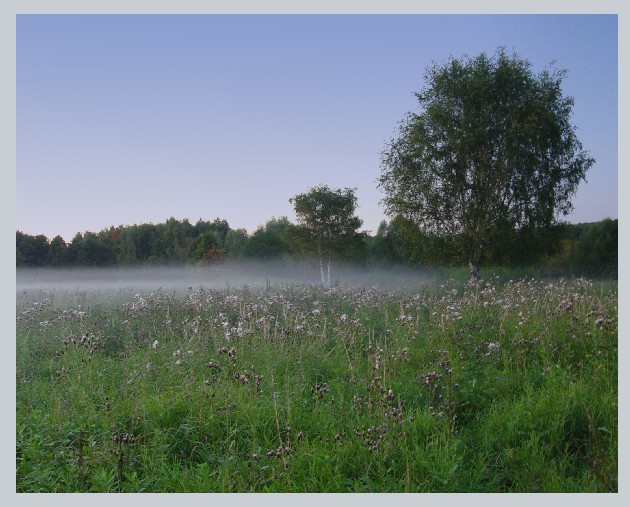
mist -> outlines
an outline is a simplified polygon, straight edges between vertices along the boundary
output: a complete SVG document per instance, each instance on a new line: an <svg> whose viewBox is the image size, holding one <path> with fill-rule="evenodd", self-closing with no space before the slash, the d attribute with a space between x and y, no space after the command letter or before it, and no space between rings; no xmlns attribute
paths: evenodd
<svg viewBox="0 0 630 507"><path fill-rule="evenodd" d="M227 289L244 287L259 288L269 286L284 286L294 284L306 284L321 285L319 268L316 264L305 262L235 262L203 266L159 266L87 268L16 268L16 291L124 291L128 290L145 291L161 290L178 293L201 289ZM430 282L434 276L432 272L403 266L365 267L333 263L331 270L331 286L376 287L388 290L419 287Z"/></svg>

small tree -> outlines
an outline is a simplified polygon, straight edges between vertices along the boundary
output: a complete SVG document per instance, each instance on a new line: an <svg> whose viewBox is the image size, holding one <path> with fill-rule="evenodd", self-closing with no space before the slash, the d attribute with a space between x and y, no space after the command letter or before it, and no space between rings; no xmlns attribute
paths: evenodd
<svg viewBox="0 0 630 507"><path fill-rule="evenodd" d="M416 95L421 107L420 114L409 114L400 126L399 135L390 142L382 154L382 173L378 183L385 193L384 203L389 216L402 215L420 226L428 234L458 236L463 254L468 258L472 279L478 279L483 251L502 230L547 227L555 222L557 214L566 215L572 208L570 200L594 161L584 152L570 121L573 99L562 95L561 88L564 71L546 71L535 76L528 62L499 49L493 58L483 54L475 58L451 59L444 65L435 64L425 73L426 87Z"/></svg>
<svg viewBox="0 0 630 507"><path fill-rule="evenodd" d="M330 286L330 269L332 257L344 246L344 241L354 239L362 222L358 217L354 215L357 205L357 199L354 193L356 189L332 189L325 185L321 185L310 189L307 193L299 194L289 200L294 206L298 222L302 226L308 231L310 241L317 250L320 266L322 284ZM324 265L328 274L324 275Z"/></svg>

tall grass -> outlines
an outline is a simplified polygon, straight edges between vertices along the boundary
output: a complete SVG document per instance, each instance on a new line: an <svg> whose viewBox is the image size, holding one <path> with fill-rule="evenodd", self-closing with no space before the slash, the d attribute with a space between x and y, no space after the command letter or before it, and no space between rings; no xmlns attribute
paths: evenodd
<svg viewBox="0 0 630 507"><path fill-rule="evenodd" d="M182 297L159 292L127 295L125 303L38 296L17 299L17 395L16 462L18 492L522 492L617 492L617 285L582 280L537 281L530 278L503 282L494 277L475 286L453 281L412 291L294 286L191 291Z"/></svg>

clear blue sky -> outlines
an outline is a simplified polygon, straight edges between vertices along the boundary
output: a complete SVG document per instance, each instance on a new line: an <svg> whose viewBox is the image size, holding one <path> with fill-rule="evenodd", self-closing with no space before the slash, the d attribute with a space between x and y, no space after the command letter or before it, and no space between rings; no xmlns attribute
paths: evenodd
<svg viewBox="0 0 630 507"><path fill-rule="evenodd" d="M430 63L505 47L530 61L537 72L554 60L556 67L568 70L563 92L575 98L573 123L577 126L580 140L596 161L574 200L575 211L567 220L581 222L617 217L617 91L617 16L610 15L58 15L17 15L17 123L16 228L30 234L61 235L69 242L76 232L95 231L113 225L164 221L171 216L190 220L224 218L233 227L252 231L273 216L295 218L288 198L322 182L333 187L356 187L363 228L375 232L384 215L376 180L380 174L379 153L407 112L418 110L414 92L422 88L424 70Z"/></svg>

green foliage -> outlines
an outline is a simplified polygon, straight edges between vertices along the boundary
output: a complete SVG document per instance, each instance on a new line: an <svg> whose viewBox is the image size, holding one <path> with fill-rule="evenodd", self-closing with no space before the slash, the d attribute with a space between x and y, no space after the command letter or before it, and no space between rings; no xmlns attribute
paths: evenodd
<svg viewBox="0 0 630 507"><path fill-rule="evenodd" d="M118 232L118 237L114 246L119 264L128 265L132 265L138 263L149 263L164 256L163 244L161 240L164 228L164 224L142 224L124 227L119 225Z"/></svg>
<svg viewBox="0 0 630 507"><path fill-rule="evenodd" d="M304 226L293 224L285 229L284 234L289 244L289 252L292 257L300 259L306 259L311 258L314 256L311 232Z"/></svg>
<svg viewBox="0 0 630 507"><path fill-rule="evenodd" d="M30 267L37 266L42 266L47 264L49 247L47 238L43 235L33 236L25 234L20 231L16 231L16 261L18 266L26 266Z"/></svg>
<svg viewBox="0 0 630 507"><path fill-rule="evenodd" d="M198 220L194 227L194 235L198 237L205 232L216 234L215 235L218 247L223 248L225 243L225 239L227 234L230 229L229 225L227 221L219 218L216 218L213 222Z"/></svg>
<svg viewBox="0 0 630 507"><path fill-rule="evenodd" d="M264 228L266 232L273 232L281 235L285 235L287 229L291 227L292 225L288 218L285 216L276 219L275 217L267 221Z"/></svg>
<svg viewBox="0 0 630 507"><path fill-rule="evenodd" d="M332 189L325 185L321 185L310 189L307 193L297 195L289 200L294 206L299 224L311 232L315 240L323 244L329 239L353 236L361 225L362 221L354 215L357 204L357 199L354 193L356 189Z"/></svg>
<svg viewBox="0 0 630 507"><path fill-rule="evenodd" d="M209 230L204 231L192 243L190 249L190 258L191 258L198 263L210 263L223 260L225 257L225 250L219 247L220 241L220 237L218 232Z"/></svg>
<svg viewBox="0 0 630 507"><path fill-rule="evenodd" d="M225 239L225 249L229 257L233 259L239 259L243 256L248 237L246 229L230 229L227 233Z"/></svg>
<svg viewBox="0 0 630 507"><path fill-rule="evenodd" d="M98 234L87 231L83 235L81 243L77 255L76 264L83 266L103 266L110 265L115 263L115 252L107 231L102 231Z"/></svg>
<svg viewBox="0 0 630 507"><path fill-rule="evenodd" d="M272 229L270 230L260 227L249 237L243 249L243 255L250 258L269 259L280 258L288 251L289 246L283 234Z"/></svg>
<svg viewBox="0 0 630 507"><path fill-rule="evenodd" d="M576 243L570 255L570 263L573 269L577 272L588 275L600 275L605 274L609 276L616 276L618 267L618 220L607 219L590 225Z"/></svg>
<svg viewBox="0 0 630 507"><path fill-rule="evenodd" d="M194 228L187 219L180 221L172 217L165 222L161 240L164 251L165 258L167 262L175 262L182 263L186 262L191 245L194 240Z"/></svg>
<svg viewBox="0 0 630 507"><path fill-rule="evenodd" d="M566 224L557 224L549 227L539 228L505 229L496 233L494 242L487 247L484 253L484 259L487 264L494 265L501 265L510 267L532 265L538 265L543 258L549 258L561 253L563 248L562 239L566 234Z"/></svg>
<svg viewBox="0 0 630 507"><path fill-rule="evenodd" d="M49 247L48 256L48 261L49 265L54 266L61 266L66 264L67 247L66 243L61 236L56 236L50 243Z"/></svg>
<svg viewBox="0 0 630 507"><path fill-rule="evenodd" d="M425 234L458 237L461 251L469 261L472 277L477 278L483 251L500 238L503 230L546 227L552 224L556 213L567 214L571 209L571 199L584 175L594 162L583 150L570 121L573 99L562 95L561 86L564 75L562 71L544 71L535 76L528 62L499 49L493 58L483 54L475 58L451 59L443 65L434 64L425 74L426 87L416 95L421 108L420 113L408 115L399 132L383 152L380 186L385 192L384 202L390 215L402 215L420 226Z"/></svg>

